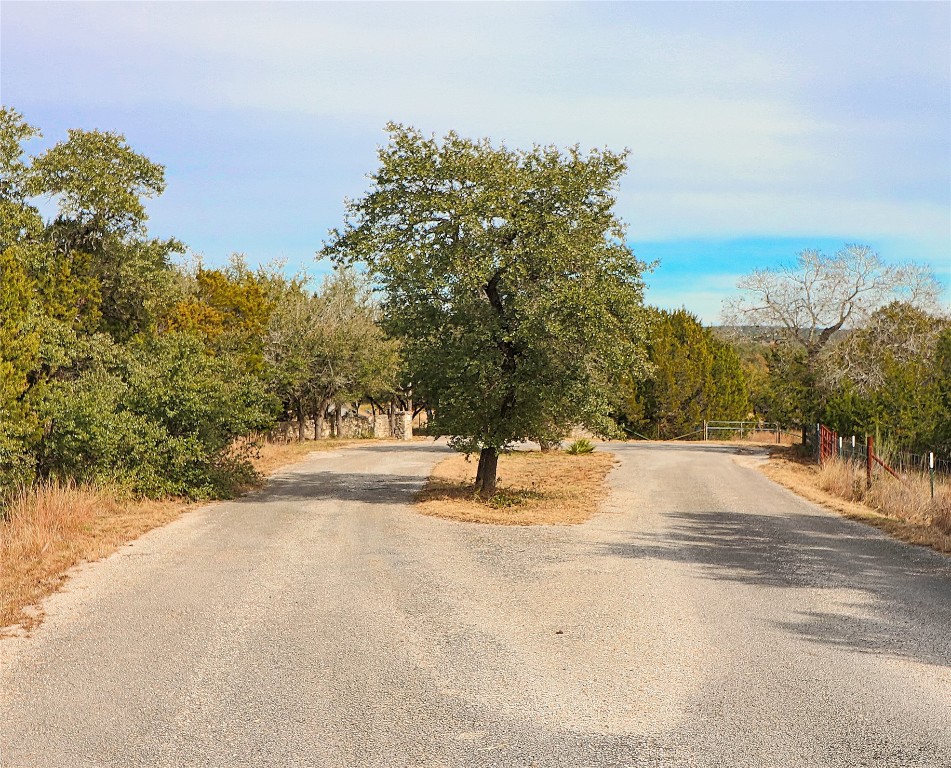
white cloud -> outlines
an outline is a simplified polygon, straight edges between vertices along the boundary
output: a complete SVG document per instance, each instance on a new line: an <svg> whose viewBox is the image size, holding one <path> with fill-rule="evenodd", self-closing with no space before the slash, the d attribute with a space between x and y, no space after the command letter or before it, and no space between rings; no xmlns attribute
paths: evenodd
<svg viewBox="0 0 951 768"><path fill-rule="evenodd" d="M450 128L524 145L533 141L631 148L631 172L622 189L620 208L636 236L651 239L759 234L790 235L817 233L862 239L874 236L917 237L938 244L933 259L947 258L951 231L948 194L948 8L941 4L548 4L110 3L42 4L4 4L4 86L24 78L34 97L55 105L78 103L200 113L221 108L236 116L267 111L293 121L379 128L390 118L440 133ZM307 148L323 152L357 151L352 145Z"/></svg>
<svg viewBox="0 0 951 768"><path fill-rule="evenodd" d="M703 237L714 231L721 237L728 238L766 233L779 237L818 233L852 239L892 237L917 233L919 237L934 233L936 244L943 235L946 246L951 243L951 218L947 209L941 205L899 200L864 200L827 193L819 189L812 194L804 193L788 194L780 190L752 193L672 192L659 196L648 190L622 194L618 206L630 224L632 235L649 240Z"/></svg>

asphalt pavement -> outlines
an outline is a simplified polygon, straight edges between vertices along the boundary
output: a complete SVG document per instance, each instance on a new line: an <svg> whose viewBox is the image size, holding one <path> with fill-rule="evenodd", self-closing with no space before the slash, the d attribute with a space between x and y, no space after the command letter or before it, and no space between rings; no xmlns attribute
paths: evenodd
<svg viewBox="0 0 951 768"><path fill-rule="evenodd" d="M46 605L47 620L31 637L0 640L0 767L169 766L340 766L698 766L776 768L951 766L951 558L890 540L878 531L838 517L772 483L751 466L758 456L711 444L633 444L604 446L621 460L610 477L613 492L598 516L580 526L500 527L459 523L416 515L408 501L446 449L430 443L372 445L319 453L275 476L267 488L242 499L201 508L78 571Z"/></svg>

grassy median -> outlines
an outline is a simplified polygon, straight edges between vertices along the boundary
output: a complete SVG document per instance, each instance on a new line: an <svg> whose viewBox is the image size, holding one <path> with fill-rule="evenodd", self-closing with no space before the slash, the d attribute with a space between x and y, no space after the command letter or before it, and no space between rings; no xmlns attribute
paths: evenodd
<svg viewBox="0 0 951 768"><path fill-rule="evenodd" d="M482 498L473 488L477 457L468 458L460 453L449 457L435 467L426 486L417 494L416 507L421 514L464 522L503 525L552 525L576 524L588 520L597 510L606 493L605 478L616 462L612 453L598 452L573 456L562 452L514 451L499 457L497 493L488 499Z"/></svg>

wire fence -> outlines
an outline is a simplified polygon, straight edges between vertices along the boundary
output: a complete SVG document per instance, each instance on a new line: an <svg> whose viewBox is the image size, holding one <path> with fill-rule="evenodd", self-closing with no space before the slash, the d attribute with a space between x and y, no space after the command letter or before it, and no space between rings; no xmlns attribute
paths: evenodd
<svg viewBox="0 0 951 768"><path fill-rule="evenodd" d="M640 440L685 441L729 440L740 439L781 443L801 443L801 431L788 429L776 423L757 421L706 421L691 431L672 437L653 437L629 430L629 435Z"/></svg>
<svg viewBox="0 0 951 768"><path fill-rule="evenodd" d="M883 461L900 474L917 472L927 474L932 470L937 474L951 476L951 459L931 452L925 453L917 453L898 451L888 447L883 448L876 445L875 451ZM845 460L865 464L868 460L866 437L853 435L848 436L838 435L830 430L826 430L827 434L835 435L833 444L825 449ZM823 425L816 424L816 429L812 432L809 444L818 461L822 452L822 435Z"/></svg>

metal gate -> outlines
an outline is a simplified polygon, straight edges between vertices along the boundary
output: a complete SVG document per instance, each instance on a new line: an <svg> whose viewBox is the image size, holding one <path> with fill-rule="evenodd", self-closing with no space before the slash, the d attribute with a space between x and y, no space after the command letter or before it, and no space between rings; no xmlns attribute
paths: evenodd
<svg viewBox="0 0 951 768"><path fill-rule="evenodd" d="M838 433L828 428L824 425L820 425L819 430L819 454L820 464L836 456L838 452Z"/></svg>

